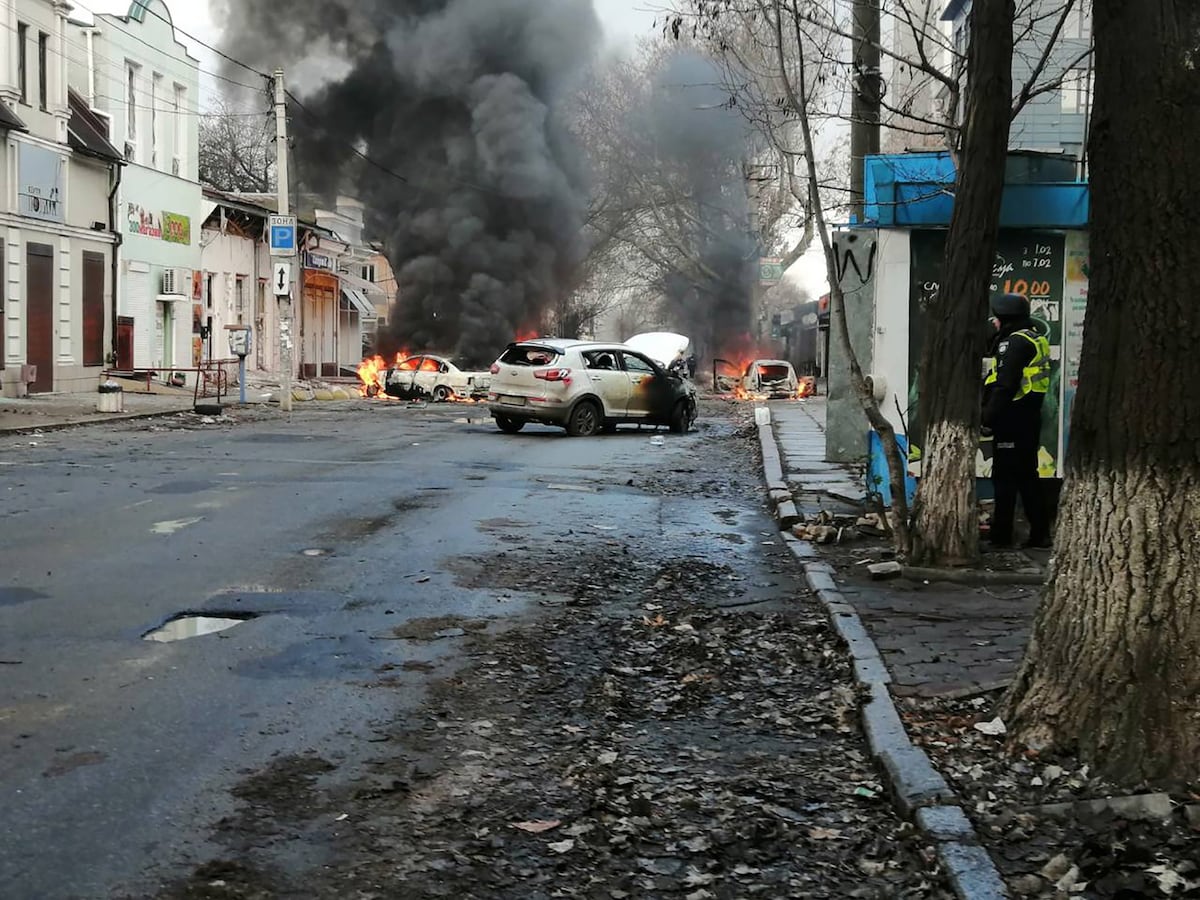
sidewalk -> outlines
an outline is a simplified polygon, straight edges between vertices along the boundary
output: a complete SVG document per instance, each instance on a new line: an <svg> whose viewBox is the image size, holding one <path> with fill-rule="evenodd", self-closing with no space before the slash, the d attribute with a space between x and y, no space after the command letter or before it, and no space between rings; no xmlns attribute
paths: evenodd
<svg viewBox="0 0 1200 900"><path fill-rule="evenodd" d="M852 543L822 547L820 552L836 568L838 589L855 608L881 653L892 679L891 690L894 696L963 697L1003 687L1014 676L1028 638L1037 601L1037 588L1025 586L978 587L900 580L881 583L870 580L862 563L870 555L866 545ZM824 423L825 405L820 397L801 403L773 403L770 410L785 472L801 512L811 517L822 509L849 516L860 512L862 506L845 502L863 494L862 479L846 467L825 462ZM1032 567L1035 562L1017 553L1016 566Z"/></svg>
<svg viewBox="0 0 1200 900"><path fill-rule="evenodd" d="M165 388L152 394L128 389L124 393L124 413L97 413L98 393L37 395L22 399L0 398L0 434L14 432L57 429L108 421L116 421L156 415L168 415L179 412L190 412L193 408L193 395L191 390L173 390Z"/></svg>

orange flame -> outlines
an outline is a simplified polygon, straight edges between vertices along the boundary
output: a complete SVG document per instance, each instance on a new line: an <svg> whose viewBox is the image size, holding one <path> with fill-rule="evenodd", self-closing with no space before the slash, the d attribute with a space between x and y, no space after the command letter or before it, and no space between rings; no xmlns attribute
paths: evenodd
<svg viewBox="0 0 1200 900"><path fill-rule="evenodd" d="M357 369L357 374L360 381L360 394L364 397L375 397L384 392L384 380L387 364L382 356L376 355L375 356L364 359Z"/></svg>

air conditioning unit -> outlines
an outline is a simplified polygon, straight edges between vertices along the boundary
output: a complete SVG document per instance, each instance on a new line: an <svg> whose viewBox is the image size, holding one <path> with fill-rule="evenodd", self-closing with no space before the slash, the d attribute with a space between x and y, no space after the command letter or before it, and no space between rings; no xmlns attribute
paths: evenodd
<svg viewBox="0 0 1200 900"><path fill-rule="evenodd" d="M162 271L161 294L166 295L181 295L185 296L189 293L191 286L191 271L173 268Z"/></svg>

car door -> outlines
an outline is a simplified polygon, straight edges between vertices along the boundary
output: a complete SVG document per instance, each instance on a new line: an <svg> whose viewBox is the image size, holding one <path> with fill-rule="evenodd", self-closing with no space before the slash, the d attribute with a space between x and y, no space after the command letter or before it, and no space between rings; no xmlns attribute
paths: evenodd
<svg viewBox="0 0 1200 900"><path fill-rule="evenodd" d="M652 363L640 356L624 350L621 354L622 362L630 392L628 401L627 416L631 418L647 418L654 414L658 391L654 389L659 373Z"/></svg>
<svg viewBox="0 0 1200 900"><path fill-rule="evenodd" d="M630 390L629 378L620 365L618 352L613 350L593 350L584 353L585 371L594 393L601 398L605 408L604 413L607 418L622 418L626 416Z"/></svg>
<svg viewBox="0 0 1200 900"><path fill-rule="evenodd" d="M397 366L389 370L386 379L386 391L390 396L405 399L410 398L414 385L413 380L420 362L420 357L409 357L399 362Z"/></svg>
<svg viewBox="0 0 1200 900"><path fill-rule="evenodd" d="M414 375L414 386L424 395L432 395L438 379L439 361L436 357L423 356L420 360Z"/></svg>

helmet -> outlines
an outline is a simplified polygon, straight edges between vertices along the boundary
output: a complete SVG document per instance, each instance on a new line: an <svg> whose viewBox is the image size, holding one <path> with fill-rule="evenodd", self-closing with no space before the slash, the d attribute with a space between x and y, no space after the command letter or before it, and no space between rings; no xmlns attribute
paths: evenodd
<svg viewBox="0 0 1200 900"><path fill-rule="evenodd" d="M1028 317L1031 312L1030 302L1025 295L1013 293L994 295L991 300L991 307L993 314L999 318L1021 318Z"/></svg>

